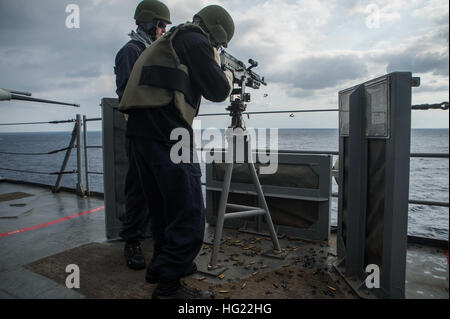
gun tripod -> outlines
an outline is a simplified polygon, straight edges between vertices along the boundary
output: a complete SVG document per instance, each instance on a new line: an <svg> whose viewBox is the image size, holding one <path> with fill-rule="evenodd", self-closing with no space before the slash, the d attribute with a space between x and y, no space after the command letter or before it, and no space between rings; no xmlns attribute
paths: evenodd
<svg viewBox="0 0 450 319"><path fill-rule="evenodd" d="M252 161L251 151L247 152L250 144L250 136L243 123L242 114L246 107L242 100L236 100L231 102L231 106L227 108L232 118L232 124L227 128L226 135L228 146L226 153L226 168L222 191L219 204L213 249L208 269L213 270L221 267L217 262L217 257L222 237L224 221L228 219L249 217L263 215L268 226L274 248L274 253L277 254L281 252L281 248L278 239L271 217L255 167ZM255 187L258 198L259 207L246 206L227 203L229 194L233 168L235 162L237 162L239 157L247 164ZM235 212L230 213L226 213L227 208ZM239 144L244 147L239 148Z"/></svg>

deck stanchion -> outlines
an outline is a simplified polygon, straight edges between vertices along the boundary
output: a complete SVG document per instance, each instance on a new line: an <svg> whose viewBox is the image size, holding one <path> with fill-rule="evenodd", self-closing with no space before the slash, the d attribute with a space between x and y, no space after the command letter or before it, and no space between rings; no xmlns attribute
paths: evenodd
<svg viewBox="0 0 450 319"><path fill-rule="evenodd" d="M81 115L77 113L76 118L76 130L77 150L77 185L76 190L78 195L83 196L84 196L84 192L82 182L82 169L81 148Z"/></svg>
<svg viewBox="0 0 450 319"><path fill-rule="evenodd" d="M75 143L75 140L77 136L77 123L75 123L72 133L72 136L66 153L61 167L60 172L56 181L55 185L52 190L53 193L59 192L61 180L64 173L73 148Z"/></svg>
<svg viewBox="0 0 450 319"><path fill-rule="evenodd" d="M87 129L87 122L86 115L83 115L83 126L84 146L84 153L85 169L86 189L85 194L86 196L90 196L89 176L88 159L88 148Z"/></svg>

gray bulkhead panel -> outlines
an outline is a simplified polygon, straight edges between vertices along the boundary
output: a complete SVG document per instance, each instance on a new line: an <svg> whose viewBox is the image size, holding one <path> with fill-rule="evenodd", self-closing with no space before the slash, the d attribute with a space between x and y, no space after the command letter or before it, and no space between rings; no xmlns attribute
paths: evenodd
<svg viewBox="0 0 450 319"><path fill-rule="evenodd" d="M339 264L335 266L358 292L365 289L366 266L375 265L380 268L380 288L370 290L375 296L386 298L405 298L405 282L407 235L409 179L411 115L411 89L416 81L409 72L395 72L339 92L340 124L339 156L340 160L339 177L338 230L337 242Z"/></svg>
<svg viewBox="0 0 450 319"><path fill-rule="evenodd" d="M332 157L328 155L290 154L278 154L278 171L274 174L258 174L270 212L273 222L279 233L315 240L327 241L329 237L330 227L331 195L331 175ZM252 206L259 206L255 188L251 181L251 177L246 164L234 164L228 203ZM206 164L206 186L207 220L209 224L215 225L225 169L225 164L221 163ZM266 225L259 216L251 218L225 220L225 226L238 228L242 227L253 228L258 231L267 230ZM255 163L258 172L261 164Z"/></svg>
<svg viewBox="0 0 450 319"><path fill-rule="evenodd" d="M105 219L106 223L106 234L108 239L117 238L125 215L125 196L124 191L125 183L125 179L128 167L128 159L125 152L125 137L126 123L123 114L118 111L118 99L114 98L103 98L101 102L102 112L102 128L103 150L104 174Z"/></svg>

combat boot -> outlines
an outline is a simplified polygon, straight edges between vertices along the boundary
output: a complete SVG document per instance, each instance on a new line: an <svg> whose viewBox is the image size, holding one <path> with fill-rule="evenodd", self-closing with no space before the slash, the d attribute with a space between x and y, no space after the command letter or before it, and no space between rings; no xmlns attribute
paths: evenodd
<svg viewBox="0 0 450 319"><path fill-rule="evenodd" d="M147 266L146 265L145 259L139 242L137 241L127 241L124 248L124 256L128 267L132 269L137 270L143 269Z"/></svg>
<svg viewBox="0 0 450 319"><path fill-rule="evenodd" d="M213 293L209 291L204 291L193 288L184 287L184 286L180 284L179 280L173 281L167 281L161 280L160 282L154 290L152 295L152 299L214 299L215 297Z"/></svg>

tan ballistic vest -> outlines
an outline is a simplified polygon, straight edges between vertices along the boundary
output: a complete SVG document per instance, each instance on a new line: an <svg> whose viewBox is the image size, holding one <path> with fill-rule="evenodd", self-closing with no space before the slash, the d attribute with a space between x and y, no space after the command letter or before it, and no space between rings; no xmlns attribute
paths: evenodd
<svg viewBox="0 0 450 319"><path fill-rule="evenodd" d="M195 101L198 97L193 96L187 66L181 63L172 45L172 40L179 31L188 29L200 32L208 36L199 26L191 23L186 23L178 26L162 36L161 38L154 42L143 52L134 65L120 104L119 110L125 112L132 109L146 109L156 107L160 107L169 105L173 99L175 107L179 110L186 122L191 125L199 107L199 100Z"/></svg>

